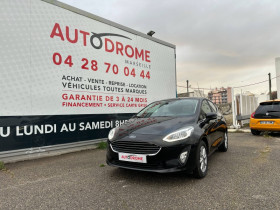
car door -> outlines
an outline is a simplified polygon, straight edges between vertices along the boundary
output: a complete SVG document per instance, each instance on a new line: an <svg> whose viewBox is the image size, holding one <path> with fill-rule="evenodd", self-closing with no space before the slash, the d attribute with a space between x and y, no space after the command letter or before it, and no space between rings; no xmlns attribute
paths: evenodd
<svg viewBox="0 0 280 210"><path fill-rule="evenodd" d="M220 145L224 136L225 131L225 127L224 123L223 116L215 105L210 101L208 101L209 104L213 112L215 112L217 114L217 118L214 125L213 129L215 133L215 140L211 145L212 149L213 149Z"/></svg>
<svg viewBox="0 0 280 210"><path fill-rule="evenodd" d="M216 119L212 120L211 120L205 124L203 128L205 129L205 134L207 135L208 143L210 151L210 153L212 149L211 145L215 142L216 138L215 126L216 124ZM205 120L206 118L206 114L209 113L213 112L210 106L207 101L207 100L204 99L202 102L201 107L200 115L200 119Z"/></svg>

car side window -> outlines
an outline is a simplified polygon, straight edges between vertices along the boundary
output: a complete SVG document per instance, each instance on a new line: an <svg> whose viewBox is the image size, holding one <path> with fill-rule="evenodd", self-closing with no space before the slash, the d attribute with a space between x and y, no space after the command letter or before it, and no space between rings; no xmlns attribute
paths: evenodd
<svg viewBox="0 0 280 210"><path fill-rule="evenodd" d="M201 120L205 118L206 118L206 114L212 112L212 111L207 101L205 100L202 101L200 116L199 117Z"/></svg>
<svg viewBox="0 0 280 210"><path fill-rule="evenodd" d="M216 113L217 111L217 107L210 101L208 101L209 104L213 111L214 112Z"/></svg>

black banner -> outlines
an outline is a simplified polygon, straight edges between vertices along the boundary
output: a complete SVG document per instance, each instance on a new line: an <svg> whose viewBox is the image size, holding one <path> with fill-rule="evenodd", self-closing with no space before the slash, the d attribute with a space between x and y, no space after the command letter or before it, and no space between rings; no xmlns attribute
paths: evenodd
<svg viewBox="0 0 280 210"><path fill-rule="evenodd" d="M81 141L106 138L110 129L122 124L134 114L131 113L124 114L105 114L83 115L63 115L41 116L14 116L0 117L0 152L12 150L46 146L60 144L71 143Z"/></svg>

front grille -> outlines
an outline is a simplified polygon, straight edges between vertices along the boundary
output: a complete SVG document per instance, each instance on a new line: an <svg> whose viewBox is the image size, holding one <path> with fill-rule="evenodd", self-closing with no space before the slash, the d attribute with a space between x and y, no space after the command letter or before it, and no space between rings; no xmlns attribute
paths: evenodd
<svg viewBox="0 0 280 210"><path fill-rule="evenodd" d="M129 153L136 154L155 154L159 152L160 148L159 146L149 143L145 142L127 141L116 141L111 143L112 149L117 152Z"/></svg>
<svg viewBox="0 0 280 210"><path fill-rule="evenodd" d="M149 169L158 170L163 169L165 168L161 165L163 164L157 163L139 163L129 162L117 160L116 160L112 162L114 164L121 167L135 168L138 169Z"/></svg>

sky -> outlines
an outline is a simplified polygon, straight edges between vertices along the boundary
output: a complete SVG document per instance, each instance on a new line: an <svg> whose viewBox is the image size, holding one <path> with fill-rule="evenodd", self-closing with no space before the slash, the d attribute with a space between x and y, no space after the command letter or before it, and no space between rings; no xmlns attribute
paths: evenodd
<svg viewBox="0 0 280 210"><path fill-rule="evenodd" d="M189 80L190 88L195 88L236 87L259 82L268 79L268 73L271 73L272 78L276 76L275 63L275 58L280 56L280 1L272 0L223 0L221 1L215 0L116 0L59 0L65 3L78 8L141 32L146 33L151 30L155 31L154 37L176 45L177 86L186 86L186 80ZM237 88L235 90L250 91L257 94L268 91L268 81L260 84L247 87ZM272 79L272 90L276 90L276 79ZM178 87L177 89L178 93L186 92L186 88ZM205 94L209 91L205 89Z"/></svg>

